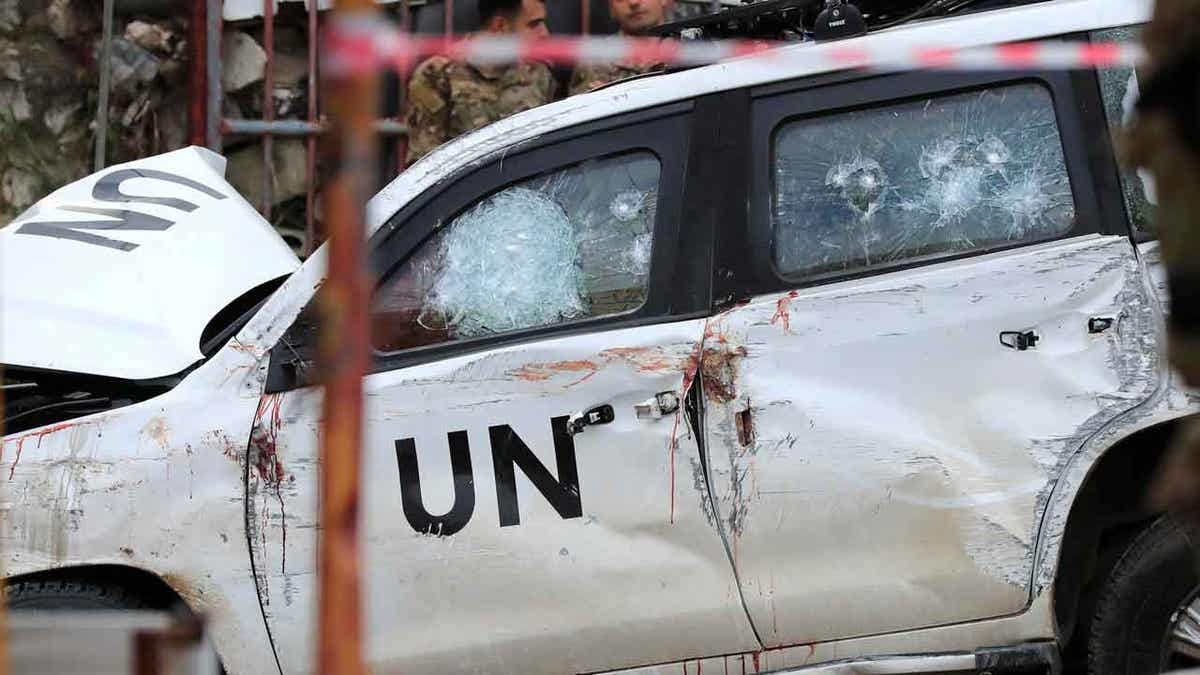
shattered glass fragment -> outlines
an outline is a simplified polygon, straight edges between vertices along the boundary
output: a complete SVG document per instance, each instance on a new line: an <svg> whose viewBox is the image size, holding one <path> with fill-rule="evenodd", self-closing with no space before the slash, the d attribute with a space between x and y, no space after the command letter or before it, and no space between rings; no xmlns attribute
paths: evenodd
<svg viewBox="0 0 1200 675"><path fill-rule="evenodd" d="M937 228L957 221L971 212L980 202L983 191L982 182L986 174L982 166L961 166L928 183L923 200L914 205L910 202L906 202L910 210L924 210L935 216L930 226Z"/></svg>
<svg viewBox="0 0 1200 675"><path fill-rule="evenodd" d="M645 300L655 223L660 165L650 153L639 152L581 163L510 186L476 203L435 233L388 279L375 297L372 313L376 347L388 351L541 326L637 309Z"/></svg>
<svg viewBox="0 0 1200 675"><path fill-rule="evenodd" d="M1001 171L1011 158L1011 153L1003 141L993 135L988 135L976 148L979 159L984 167L992 172Z"/></svg>
<svg viewBox="0 0 1200 675"><path fill-rule="evenodd" d="M893 262L913 257L988 247L1021 240L1041 240L1063 235L1073 226L1074 204L1050 94L1038 84L1018 84L783 123L776 135L772 216L775 238L774 259L781 270L791 274L819 274Z"/></svg>
<svg viewBox="0 0 1200 675"><path fill-rule="evenodd" d="M581 271L577 264L578 251L571 223L564 210L548 196L530 189L515 187L499 193L460 216L447 232L442 251L443 266L431 289L427 310L441 315L443 325L452 326L457 336L473 337L533 326L546 325L583 316L586 311Z"/></svg>
<svg viewBox="0 0 1200 675"><path fill-rule="evenodd" d="M610 210L613 216L618 220L624 222L629 222L635 219L641 210L645 197L642 193L635 191L625 191L615 196L610 206Z"/></svg>
<svg viewBox="0 0 1200 675"><path fill-rule="evenodd" d="M941 138L935 143L926 147L922 147L918 165L922 176L928 179L941 179L946 170L957 164L962 164L962 157L964 150L961 143L954 139L948 138Z"/></svg>
<svg viewBox="0 0 1200 675"><path fill-rule="evenodd" d="M652 247L652 237L649 233L636 236L633 241L627 252L627 260L624 267L627 269L648 269Z"/></svg>
<svg viewBox="0 0 1200 675"><path fill-rule="evenodd" d="M1102 68L1097 71L1105 110L1110 127L1117 133L1131 121L1133 114L1133 106L1139 95L1138 71L1131 67ZM1148 172L1122 167L1121 180L1127 212L1135 228L1144 232L1154 232L1155 199L1153 178ZM1137 26L1127 26L1092 32L1091 37L1098 42L1118 42L1131 43L1139 41L1141 29Z"/></svg>
<svg viewBox="0 0 1200 675"><path fill-rule="evenodd" d="M1046 213L1054 206L1052 198L1048 191L1050 187L1046 183L1046 177L1031 167L1004 186L998 194L998 199L1005 204L1012 219L1011 234L1013 238L1020 238L1034 226L1039 215Z"/></svg>
<svg viewBox="0 0 1200 675"><path fill-rule="evenodd" d="M852 209L864 220L870 219L879 205L888 184L888 177L877 161L858 155L848 162L840 163L830 168L826 175L826 185L838 189Z"/></svg>

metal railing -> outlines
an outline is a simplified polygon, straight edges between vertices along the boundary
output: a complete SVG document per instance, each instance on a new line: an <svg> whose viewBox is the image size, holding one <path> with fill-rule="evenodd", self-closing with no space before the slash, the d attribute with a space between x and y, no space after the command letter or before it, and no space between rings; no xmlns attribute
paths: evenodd
<svg viewBox="0 0 1200 675"><path fill-rule="evenodd" d="M257 119L236 119L223 116L224 95L221 83L222 34L225 27L222 0L191 0L192 26L205 28L193 30L193 59L203 59L206 68L193 70L193 102L204 110L192 116L192 139L202 139L207 147L219 152L230 138L256 137L260 139L263 168L261 201L255 205L269 222L275 205L273 142L276 137L305 138L304 233L303 253L309 254L322 237L317 227L317 201L319 190L317 137L329 129L319 94L319 36L323 10L316 0L305 3L307 15L307 110L302 119L277 119L273 106L276 66L276 0L263 0L260 14L266 63L262 84L262 116ZM387 3L406 32L440 28L447 36L472 25L463 26L461 15L471 8L461 5L474 0L444 0L439 3L401 0ZM399 94L389 108L396 116L376 119L374 131L389 141L388 159L376 184L382 185L404 167L407 152L406 129L402 117L405 78L402 73L398 79ZM607 0L579 0L577 34L591 34L594 27L601 32L610 32L613 28L606 16L597 16L596 6L606 6ZM723 0L685 0L686 5L705 10L719 8ZM414 26L414 10L433 14L424 14L421 26Z"/></svg>

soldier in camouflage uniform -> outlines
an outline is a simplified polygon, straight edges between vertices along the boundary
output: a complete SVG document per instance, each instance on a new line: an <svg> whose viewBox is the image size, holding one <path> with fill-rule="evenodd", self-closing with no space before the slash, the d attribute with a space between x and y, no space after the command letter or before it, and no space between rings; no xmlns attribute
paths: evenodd
<svg viewBox="0 0 1200 675"><path fill-rule="evenodd" d="M637 35L652 27L660 25L671 15L673 8L673 0L610 0L610 14L620 27L621 34L629 36ZM664 64L628 63L588 64L577 66L572 76L569 88L570 95L587 92L597 87L620 79L661 69Z"/></svg>
<svg viewBox="0 0 1200 675"><path fill-rule="evenodd" d="M543 63L520 63L508 65L485 65L435 56L418 65L409 83L405 118L409 131L407 162L412 163L447 141L513 114L553 101L556 85L550 69ZM545 21L546 12L543 0L480 0L480 14L484 33L518 35L524 37L543 37L548 34Z"/></svg>

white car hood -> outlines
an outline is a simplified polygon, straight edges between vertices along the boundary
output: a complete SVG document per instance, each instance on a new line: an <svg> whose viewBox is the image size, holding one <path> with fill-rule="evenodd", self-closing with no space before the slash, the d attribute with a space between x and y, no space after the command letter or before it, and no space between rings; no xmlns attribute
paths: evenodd
<svg viewBox="0 0 1200 675"><path fill-rule="evenodd" d="M148 379L178 373L201 359L200 340L203 330L216 313L251 288L294 271L300 261L274 230L224 179L224 159L211 151L193 147L108 168L53 192L0 231L0 364L132 379Z"/></svg>

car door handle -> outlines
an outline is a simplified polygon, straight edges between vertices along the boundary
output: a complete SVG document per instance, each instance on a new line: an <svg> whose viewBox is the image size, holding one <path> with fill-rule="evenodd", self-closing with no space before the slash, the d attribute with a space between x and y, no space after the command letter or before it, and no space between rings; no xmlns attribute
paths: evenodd
<svg viewBox="0 0 1200 675"><path fill-rule="evenodd" d="M679 400L677 394L673 391L659 392L652 398L634 405L636 414L639 419L658 419L676 412L679 408Z"/></svg>
<svg viewBox="0 0 1200 675"><path fill-rule="evenodd" d="M572 414L568 417L567 426L568 433L573 436L583 431L586 427L610 423L615 420L615 412L611 405L603 404L579 413Z"/></svg>
<svg viewBox="0 0 1200 675"><path fill-rule="evenodd" d="M999 338L1000 344L1008 348L1020 351L1025 351L1032 348L1035 348L1041 337L1033 330L1027 330L1025 331L1005 331L1000 333Z"/></svg>

